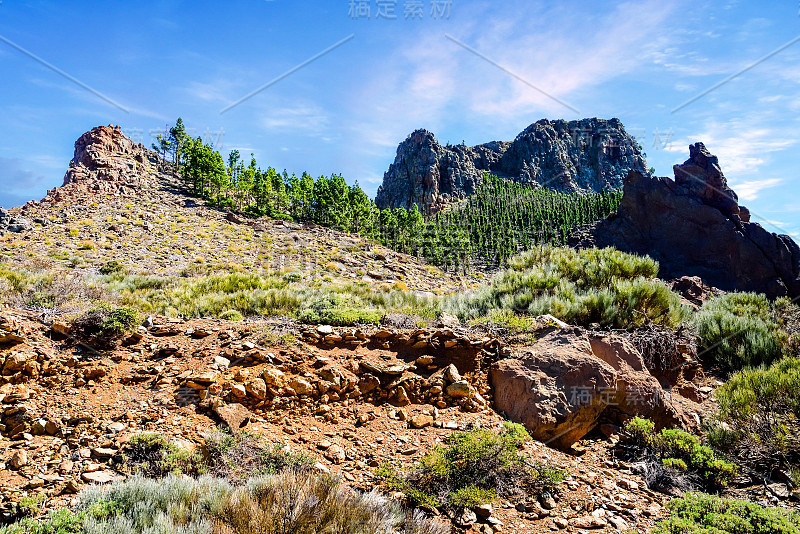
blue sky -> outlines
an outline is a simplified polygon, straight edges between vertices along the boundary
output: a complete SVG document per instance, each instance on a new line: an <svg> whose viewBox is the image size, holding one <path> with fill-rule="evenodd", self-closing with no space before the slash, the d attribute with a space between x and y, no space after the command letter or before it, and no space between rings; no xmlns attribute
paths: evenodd
<svg viewBox="0 0 800 534"><path fill-rule="evenodd" d="M227 151L254 152L261 166L315 174L341 173L373 195L399 144L414 128L429 128L441 142L474 144L509 139L540 118L618 117L639 140L659 175L672 175L671 166L687 159L689 142L701 140L719 157L723 170L742 201L770 230L797 236L800 229L800 41L755 65L757 61L800 35L800 5L795 1L718 1L644 0L627 3L566 1L376 0L355 3L348 0L255 0L232 2L70 2L1 0L0 35L102 94L106 100L56 73L3 41L0 51L0 205L17 205L61 184L77 137L95 125L116 124L149 144L150 133L181 116L196 135L212 136ZM350 36L349 40L223 114L222 109ZM746 67L752 68L676 112L677 107ZM479 52L491 63L460 46L454 39Z"/></svg>

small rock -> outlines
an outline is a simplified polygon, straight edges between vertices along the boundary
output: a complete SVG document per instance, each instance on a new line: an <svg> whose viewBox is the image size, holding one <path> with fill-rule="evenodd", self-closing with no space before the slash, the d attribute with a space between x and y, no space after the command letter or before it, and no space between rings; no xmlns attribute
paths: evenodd
<svg viewBox="0 0 800 534"><path fill-rule="evenodd" d="M333 444L324 452L324 457L333 463L338 465L346 459L346 454L344 450L341 446L337 444Z"/></svg>
<svg viewBox="0 0 800 534"><path fill-rule="evenodd" d="M215 410L217 414L232 431L238 431L242 426L246 426L250 419L251 415L250 411L244 406L238 403L233 403L222 406L218 406Z"/></svg>
<svg viewBox="0 0 800 534"><path fill-rule="evenodd" d="M84 472L80 477L85 481L92 484L107 484L113 482L122 478L122 477L113 471L103 470L104 471Z"/></svg>
<svg viewBox="0 0 800 534"><path fill-rule="evenodd" d="M8 463L9 466L13 469L19 469L27 465L29 461L26 451L21 450L14 453Z"/></svg>
<svg viewBox="0 0 800 534"><path fill-rule="evenodd" d="M462 380L453 383L446 388L446 392L450 397L457 398L469 398L472 394L472 390L468 382Z"/></svg>
<svg viewBox="0 0 800 534"><path fill-rule="evenodd" d="M410 423L412 427L418 429L422 429L428 427L432 425L434 421L433 417L429 415L421 415L416 415L411 418Z"/></svg>
<svg viewBox="0 0 800 534"><path fill-rule="evenodd" d="M481 504L483 505L476 506L473 510L477 516L484 519L489 518L492 514L493 510L493 506L490 504Z"/></svg>

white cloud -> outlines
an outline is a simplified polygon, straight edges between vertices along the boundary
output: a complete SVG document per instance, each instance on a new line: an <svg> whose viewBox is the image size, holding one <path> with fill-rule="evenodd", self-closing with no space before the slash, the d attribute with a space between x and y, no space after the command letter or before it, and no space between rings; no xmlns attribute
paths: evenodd
<svg viewBox="0 0 800 534"><path fill-rule="evenodd" d="M671 152L685 152L688 145L695 142L703 142L711 153L718 156L720 165L727 177L743 181L748 178L763 180L759 176L760 168L769 162L770 154L784 150L797 144L798 140L791 135L792 127L770 126L766 120L751 117L744 119L737 119L726 122L711 122L699 133L673 143L664 149Z"/></svg>
<svg viewBox="0 0 800 534"><path fill-rule="evenodd" d="M772 179L753 180L738 182L731 181L729 184L731 188L735 190L742 201L752 201L757 199L762 190L775 187L782 184L784 180L776 178L770 178Z"/></svg>

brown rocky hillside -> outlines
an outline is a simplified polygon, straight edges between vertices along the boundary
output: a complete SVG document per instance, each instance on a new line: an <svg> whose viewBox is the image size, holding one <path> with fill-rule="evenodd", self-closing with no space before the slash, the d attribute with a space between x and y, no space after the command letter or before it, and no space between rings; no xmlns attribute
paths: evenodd
<svg viewBox="0 0 800 534"><path fill-rule="evenodd" d="M660 424L695 429L713 406L710 395L721 383L702 374L693 343L681 339L660 368L645 360L632 339L616 333L583 330L544 315L524 335L490 325L463 325L452 316L425 317L426 299L470 287L473 283L360 238L320 227L265 219L249 220L216 209L185 195L169 164L140 145L132 144L116 127L102 127L81 136L63 187L6 215L0 269L5 307L0 312L0 504L7 518L22 499L40 496L42 511L68 505L87 485L107 483L132 474L124 456L129 439L142 432L158 432L185 451L199 450L207 434L218 427L250 432L315 457L315 470L339 474L348 486L368 491L379 485L375 470L384 463L406 469L453 433L480 427L499 428L507 418L524 423L535 439L523 448L528 461L565 470L570 475L551 492L537 497L506 499L449 518L454 532L647 532L664 514L669 495L648 490L642 465L624 460L618 449L622 424L635 414L644 414ZM379 324L346 326L304 324L288 316L312 300L338 296L380 300L389 312ZM142 324L111 340L88 336L77 319L98 301L144 308ZM236 320L214 319L232 302L246 309L251 299L258 310L276 310Z"/></svg>

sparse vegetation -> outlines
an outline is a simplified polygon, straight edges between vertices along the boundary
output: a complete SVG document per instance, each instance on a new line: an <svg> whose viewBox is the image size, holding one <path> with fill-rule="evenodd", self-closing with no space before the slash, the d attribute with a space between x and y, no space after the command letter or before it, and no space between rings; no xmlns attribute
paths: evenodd
<svg viewBox="0 0 800 534"><path fill-rule="evenodd" d="M172 443L163 435L155 433L140 433L133 436L129 439L125 453L127 463L133 473L149 477L163 477L169 475L196 475L207 472L202 455L184 450Z"/></svg>
<svg viewBox="0 0 800 534"><path fill-rule="evenodd" d="M525 441L532 439L520 424L506 423L500 432L481 428L466 432L452 433L445 441L445 445L437 447L422 458L411 472L401 474L385 463L376 474L388 488L402 491L411 504L456 509L494 502L498 497L524 496L554 489L557 484L566 478L567 474L550 466L532 464L519 452Z"/></svg>
<svg viewBox="0 0 800 534"><path fill-rule="evenodd" d="M490 283L473 292L454 295L443 302L443 310L465 320L505 311L536 316L549 313L568 323L588 326L592 323L615 328L631 328L645 324L649 321L674 327L689 317L689 311L681 304L679 295L673 292L661 281L654 279L658 272L658 264L653 259L622 253L613 249L594 249L577 251L570 249L545 246L524 253L509 260L509 268L497 274Z"/></svg>
<svg viewBox="0 0 800 534"><path fill-rule="evenodd" d="M242 486L234 486L223 480L206 476L196 479L172 476L159 480L133 477L106 487L98 486L90 487L80 496L76 512L61 508L43 522L25 521L0 529L0 534L138 534L142 532L168 534L208 534L212 532L248 534L315 534L321 532L346 532L354 534L445 534L450 528L442 522L425 518L422 514L405 512L399 505L376 493L361 493L344 488L337 477L330 475L286 470L278 474L254 478Z"/></svg>
<svg viewBox="0 0 800 534"><path fill-rule="evenodd" d="M716 398L720 407L720 416L734 426L732 438L747 438L749 442L784 451L800 429L798 422L800 415L800 357L787 357L768 367L744 370L734 373L726 383L716 390Z"/></svg>
<svg viewBox="0 0 800 534"><path fill-rule="evenodd" d="M655 432L655 425L652 421L639 417L635 417L626 425L625 429L632 443L640 447L644 455L651 457L662 466L677 471L689 471L700 477L707 489L717 491L726 487L733 479L737 472L735 465L718 457L710 447L703 445L699 438L679 429L663 429L659 432Z"/></svg>
<svg viewBox="0 0 800 534"><path fill-rule="evenodd" d="M656 526L652 534L800 534L800 518L796 514L781 508L766 508L754 503L741 500L725 499L700 493L687 493L681 498L672 500L667 506L670 511L670 516Z"/></svg>
<svg viewBox="0 0 800 534"><path fill-rule="evenodd" d="M700 342L700 348L706 358L727 370L734 371L744 368L772 363L781 357L789 339L787 334L780 327L779 317L780 310L790 305L785 298L772 303L763 295L751 293L729 293L709 300L695 316L693 320Z"/></svg>
<svg viewBox="0 0 800 534"><path fill-rule="evenodd" d="M101 341L109 342L119 338L138 324L138 312L130 307L114 307L103 302L98 306L88 311L74 321L75 326L86 336Z"/></svg>

